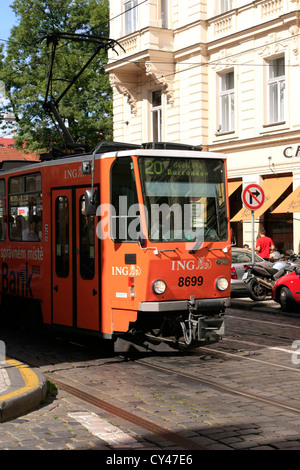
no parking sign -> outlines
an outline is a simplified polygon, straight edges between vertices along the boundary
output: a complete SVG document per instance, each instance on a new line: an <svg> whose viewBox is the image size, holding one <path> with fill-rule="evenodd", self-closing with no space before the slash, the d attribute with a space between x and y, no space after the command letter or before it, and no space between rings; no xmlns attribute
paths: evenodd
<svg viewBox="0 0 300 470"><path fill-rule="evenodd" d="M251 216L252 248L252 261L254 264L254 253L255 249L254 238L254 211L262 207L264 203L265 199L265 194L261 186L254 184L250 184L245 187L242 193L242 199L243 203L251 212Z"/></svg>

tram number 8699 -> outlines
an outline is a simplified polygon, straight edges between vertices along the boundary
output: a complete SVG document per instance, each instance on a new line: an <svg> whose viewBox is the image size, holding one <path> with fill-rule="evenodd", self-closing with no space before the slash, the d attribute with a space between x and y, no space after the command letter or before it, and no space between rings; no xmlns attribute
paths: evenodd
<svg viewBox="0 0 300 470"><path fill-rule="evenodd" d="M180 277L178 280L178 286L180 287L187 286L201 286L203 283L203 277L201 276L191 276L193 277L187 276L189 277Z"/></svg>

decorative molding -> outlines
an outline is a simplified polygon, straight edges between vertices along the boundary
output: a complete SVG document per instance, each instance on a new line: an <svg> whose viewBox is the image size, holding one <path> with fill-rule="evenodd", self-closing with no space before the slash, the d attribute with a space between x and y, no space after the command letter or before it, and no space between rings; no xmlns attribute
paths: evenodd
<svg viewBox="0 0 300 470"><path fill-rule="evenodd" d="M292 2L290 3L295 3L296 8L298 8L299 10L300 6L300 0L289 0Z"/></svg>
<svg viewBox="0 0 300 470"><path fill-rule="evenodd" d="M118 78L116 74L111 73L109 74L109 78L111 85L111 86L116 88L118 92L127 98L127 101L131 108L131 114L135 115L136 117L137 113L137 99L134 95L134 93L128 90L128 89Z"/></svg>
<svg viewBox="0 0 300 470"><path fill-rule="evenodd" d="M235 66L237 62L235 58L234 60L231 58L226 56L228 55L228 49L221 49L219 53L216 60L211 64L212 68L217 72L219 72L225 70L231 69Z"/></svg>
<svg viewBox="0 0 300 470"><path fill-rule="evenodd" d="M153 88L158 85L162 88L162 92L167 96L168 103L172 106L174 105L174 89L173 85L174 81L174 71L168 70L162 74L161 69L157 69L152 62L148 61L149 62L145 62L145 71L146 75L150 80L150 88Z"/></svg>
<svg viewBox="0 0 300 470"><path fill-rule="evenodd" d="M299 33L299 27L296 25L294 25L289 28L289 31L292 37L293 36L294 36L292 40L292 49L295 56L298 56L299 50L299 41L298 37Z"/></svg>
<svg viewBox="0 0 300 470"><path fill-rule="evenodd" d="M258 54L264 57L275 55L279 53L284 53L286 48L288 47L288 43L281 43L276 32L274 32L269 34L266 38L265 42L265 46Z"/></svg>

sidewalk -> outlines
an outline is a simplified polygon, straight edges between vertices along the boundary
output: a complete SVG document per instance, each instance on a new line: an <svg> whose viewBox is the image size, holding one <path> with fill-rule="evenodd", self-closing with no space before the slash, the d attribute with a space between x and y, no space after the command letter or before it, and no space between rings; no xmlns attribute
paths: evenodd
<svg viewBox="0 0 300 470"><path fill-rule="evenodd" d="M285 314L281 310L280 304L274 301L270 297L266 300L262 301L254 301L248 297L243 297L239 298L231 298L231 308L243 309L257 311L261 311L280 314Z"/></svg>
<svg viewBox="0 0 300 470"><path fill-rule="evenodd" d="M46 397L46 379L42 374L15 360L9 359L4 362L0 362L0 423L23 415L35 409L40 405L42 400Z"/></svg>

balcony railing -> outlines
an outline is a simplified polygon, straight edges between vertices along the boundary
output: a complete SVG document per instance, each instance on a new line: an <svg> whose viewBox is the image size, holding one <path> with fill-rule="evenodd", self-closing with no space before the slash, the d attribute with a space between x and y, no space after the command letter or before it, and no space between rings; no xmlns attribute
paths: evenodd
<svg viewBox="0 0 300 470"><path fill-rule="evenodd" d="M207 20L208 24L208 29L207 33L209 42L222 37L239 32L266 22L277 18L284 14L300 9L299 2L295 0L261 0L263 1L250 2L243 6Z"/></svg>
<svg viewBox="0 0 300 470"><path fill-rule="evenodd" d="M261 19L264 20L268 20L266 19L277 17L283 13L283 10L284 4L283 0L267 0L261 4Z"/></svg>

